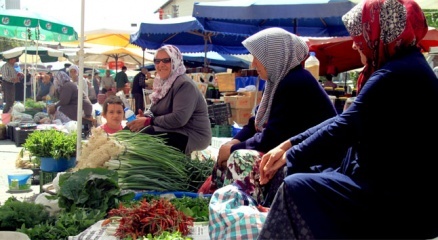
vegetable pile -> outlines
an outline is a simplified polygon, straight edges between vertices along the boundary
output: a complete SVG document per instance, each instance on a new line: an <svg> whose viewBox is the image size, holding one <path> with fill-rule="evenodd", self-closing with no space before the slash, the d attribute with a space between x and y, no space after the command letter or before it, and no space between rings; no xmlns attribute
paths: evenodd
<svg viewBox="0 0 438 240"><path fill-rule="evenodd" d="M187 216L183 213L175 208L168 200L164 198L154 199L149 202L145 199L138 204L128 208L121 205L119 208L110 210L108 215L111 217L119 217L119 226L116 231L115 235L122 238L131 237L135 239L138 237L147 235L149 233L156 236L161 234L165 231L174 232L178 231L185 235L189 235L189 226L193 226L193 218ZM110 219L106 222L104 224L112 220Z"/></svg>
<svg viewBox="0 0 438 240"><path fill-rule="evenodd" d="M196 192L211 172L213 168L214 160L207 161L193 160L177 149L167 145L161 136L155 136L147 134L135 133L125 130L109 135L99 128L94 128L88 142L84 145L77 165L75 169L103 167L109 169L118 171L119 186L123 189L166 191L189 191Z"/></svg>

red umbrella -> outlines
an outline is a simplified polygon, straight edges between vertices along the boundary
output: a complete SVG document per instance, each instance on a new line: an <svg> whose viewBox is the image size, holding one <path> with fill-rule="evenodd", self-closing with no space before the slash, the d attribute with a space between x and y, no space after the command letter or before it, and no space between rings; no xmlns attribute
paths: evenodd
<svg viewBox="0 0 438 240"><path fill-rule="evenodd" d="M352 49L353 42L351 37L336 37L332 38L307 38L306 41L308 43L310 51L315 52L316 56L320 62L319 75L322 76L329 74L337 75L338 73L363 67L358 51ZM429 52L431 47L438 47L438 30L432 27L429 27L429 31L419 44L423 51Z"/></svg>
<svg viewBox="0 0 438 240"><path fill-rule="evenodd" d="M311 38L306 42L308 42L310 51L315 52L316 56L320 62L319 75L324 76L328 74L337 75L338 73L347 71L358 68L363 67L360 58L358 51L352 49L353 42L351 37L335 37L337 38L323 39Z"/></svg>

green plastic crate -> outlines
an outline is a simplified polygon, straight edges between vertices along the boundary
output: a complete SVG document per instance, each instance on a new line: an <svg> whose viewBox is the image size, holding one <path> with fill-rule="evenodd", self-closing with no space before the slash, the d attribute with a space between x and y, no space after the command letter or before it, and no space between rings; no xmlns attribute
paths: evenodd
<svg viewBox="0 0 438 240"><path fill-rule="evenodd" d="M231 137L232 135L232 130L231 125L214 125L216 126L212 127L212 137Z"/></svg>

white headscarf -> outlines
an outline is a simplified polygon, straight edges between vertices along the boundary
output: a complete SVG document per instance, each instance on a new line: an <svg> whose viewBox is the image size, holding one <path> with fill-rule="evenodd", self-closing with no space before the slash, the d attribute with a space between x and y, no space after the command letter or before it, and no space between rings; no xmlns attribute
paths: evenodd
<svg viewBox="0 0 438 240"><path fill-rule="evenodd" d="M257 131L262 131L269 117L274 94L279 83L289 72L289 71L297 66L306 59L309 51L308 47L304 40L293 34L281 28L273 27L261 31L251 36L242 42L242 43L254 57L256 57L266 69L268 77L266 80L265 88L262 99L256 114L255 124Z"/></svg>
<svg viewBox="0 0 438 240"><path fill-rule="evenodd" d="M152 104L154 104L164 97L165 97L168 92L172 86L177 77L181 75L186 73L186 69L183 63L183 57L180 51L176 46L170 45L165 45L157 50L154 57L156 57L157 53L162 50L166 51L166 53L170 56L171 60L171 73L167 79L163 79L158 75L155 77L153 85L153 93L149 96L151 100Z"/></svg>

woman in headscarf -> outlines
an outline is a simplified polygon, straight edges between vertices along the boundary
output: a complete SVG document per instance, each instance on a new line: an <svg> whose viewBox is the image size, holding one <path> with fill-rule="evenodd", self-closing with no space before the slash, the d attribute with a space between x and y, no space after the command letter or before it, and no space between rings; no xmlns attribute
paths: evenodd
<svg viewBox="0 0 438 240"><path fill-rule="evenodd" d="M254 197L257 201L262 202L270 188L266 186L262 188L258 182L259 175L258 167L262 154L267 152L291 136L297 134L318 123L336 115L336 111L327 94L314 77L301 64L308 56L308 46L301 38L280 28L271 28L261 31L251 36L242 43L254 57L252 65L257 71L260 78L266 80L265 88L261 102L258 107L252 131L248 130L240 132L229 142L220 147L216 166L213 170L211 191L234 182L243 190ZM270 201L266 201L263 205L268 206Z"/></svg>
<svg viewBox="0 0 438 240"><path fill-rule="evenodd" d="M56 112L56 110L62 113L71 120L77 121L78 97L78 87L76 83L72 82L70 78L66 73L62 71L58 71L54 78L54 83L57 94L56 95L59 101L49 107L49 113L52 114ZM83 94L83 104L84 118L91 119L92 117L92 105L88 98ZM64 117L62 122L65 123Z"/></svg>
<svg viewBox="0 0 438 240"><path fill-rule="evenodd" d="M414 0L364 0L344 15L343 20L354 42L353 48L359 51L365 67L358 81L358 95L354 102L341 114L289 139L265 155L260 166L262 183L269 181L279 167L285 164L289 167L304 167L314 164L316 152L325 152L329 155L348 148L349 152L337 170L320 173L298 173L287 176L278 191L258 239L368 239L372 238L389 239L430 239L438 236L438 205L434 196L438 185L436 170L432 165L436 158L437 141L433 137L438 135L438 117L434 110L438 104L438 80L417 45L428 30L424 14ZM412 98L407 96L412 90L412 84L422 87L421 98ZM425 140L426 133L433 138Z"/></svg>
<svg viewBox="0 0 438 240"><path fill-rule="evenodd" d="M132 131L141 131L145 133L154 135L163 134L167 144L177 148L188 155L193 151L206 149L210 143L212 136L206 100L191 78L186 75L186 69L183 63L182 55L178 48L172 45L166 45L157 50L154 59L156 75L153 85L153 92L149 96L151 100L151 106L148 112L139 111L137 119L127 123L127 127Z"/></svg>

